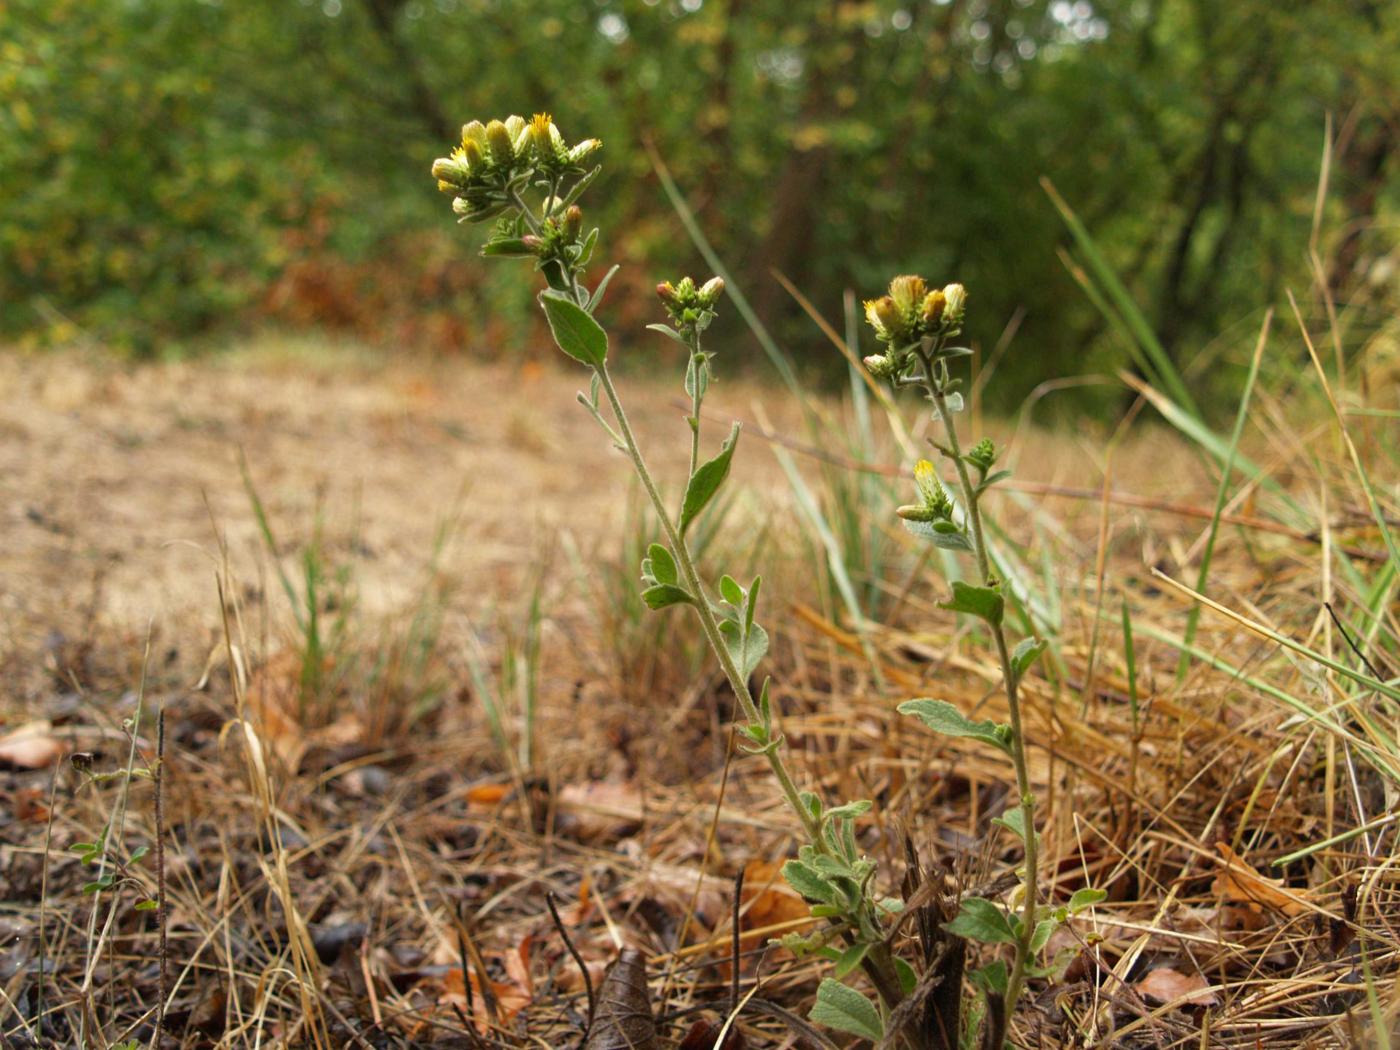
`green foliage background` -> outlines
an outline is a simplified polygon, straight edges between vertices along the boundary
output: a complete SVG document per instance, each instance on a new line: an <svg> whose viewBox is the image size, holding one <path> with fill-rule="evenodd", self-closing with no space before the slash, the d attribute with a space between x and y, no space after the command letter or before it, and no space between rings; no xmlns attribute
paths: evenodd
<svg viewBox="0 0 1400 1050"><path fill-rule="evenodd" d="M612 297L613 322L640 325L654 311L646 293L656 279L702 268L656 183L643 143L652 142L680 181L710 238L790 346L833 360L768 272L782 270L830 316L838 316L843 288L873 296L894 271L965 281L975 296L971 336L985 348L1016 327L999 390L1015 398L1046 377L1123 367L1127 354L1058 258L1069 237L1038 181L1045 175L1080 214L1179 364L1199 379L1251 338L1258 313L1290 287L1321 302L1307 259L1328 114L1337 144L1317 251L1330 291L1341 299L1391 303L1400 112L1400 4L1363 0L946 0L808 1L732 0L9 0L0 16L0 339L26 346L83 339L148 353L259 323L338 327L397 347L508 352L530 345L527 275L477 259L426 175L467 118L550 110L568 137L601 136L607 163L590 218L605 229L601 257L626 264Z"/></svg>

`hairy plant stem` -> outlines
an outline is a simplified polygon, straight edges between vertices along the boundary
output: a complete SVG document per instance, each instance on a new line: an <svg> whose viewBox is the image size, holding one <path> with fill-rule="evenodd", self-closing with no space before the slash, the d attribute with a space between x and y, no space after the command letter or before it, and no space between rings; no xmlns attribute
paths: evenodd
<svg viewBox="0 0 1400 1050"><path fill-rule="evenodd" d="M694 607L709 645L718 660L746 718L753 724L761 724L762 717L745 680L724 643L706 591L686 542L671 517L640 450L607 368L604 364L596 369L603 390L617 422L624 449L647 493L687 586L696 599ZM775 747L768 747L763 753L790 808L797 814L810 844L820 852L829 852L822 838L820 824L803 803L793 778ZM871 948L862 966L887 1006L894 1007L903 997L891 950L883 943Z"/></svg>
<svg viewBox="0 0 1400 1050"><path fill-rule="evenodd" d="M754 725L764 721L742 673L725 646L714 612L688 546L664 502L642 454L605 363L594 370L617 423L615 432L587 400L585 405L630 460L661 523L667 541L689 590L696 597L695 609L710 648L715 655L746 719ZM821 833L821 824L804 805L798 788L774 745L762 750L789 807L798 817L808 842L821 853L830 853ZM873 944L861 965L888 1009L893 1009L904 997L892 951L886 943ZM576 266L560 261L552 272L547 266L543 272L550 286L572 294L576 302L586 308L590 298ZM697 373L692 396L693 419L689 475L693 476L699 464L701 382ZM512 198L532 233L538 234L542 226L518 192L512 191ZM701 353L697 334L689 346L692 358ZM862 907L873 910L874 904L867 899Z"/></svg>
<svg viewBox="0 0 1400 1050"><path fill-rule="evenodd" d="M1038 855L1034 825L1034 803L1029 776L1017 679L1002 624L990 624L1004 677L1012 735L1010 744L1025 832L1025 867L1022 929L1016 943L1012 969L1008 980L1006 1006L1008 1013L1013 1009L1024 983L1035 925ZM982 585L990 585L993 579L979 506L979 495L970 477L943 388L936 377L932 360L924 356L927 393L938 412L948 438L948 448L945 453L954 463L962 490L967 517L972 533L974 550Z"/></svg>

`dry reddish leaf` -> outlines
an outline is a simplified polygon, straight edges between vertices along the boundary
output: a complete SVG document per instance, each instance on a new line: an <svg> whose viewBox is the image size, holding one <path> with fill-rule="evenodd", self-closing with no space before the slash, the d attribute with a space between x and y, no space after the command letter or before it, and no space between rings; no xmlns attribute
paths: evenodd
<svg viewBox="0 0 1400 1050"><path fill-rule="evenodd" d="M497 1021L501 1024L509 1024L521 1010L530 1004L532 997L528 992L512 982L499 982L487 979L495 1000ZM465 1009L469 1003L463 973L460 968L451 968L442 978L443 990L438 998L438 1004L446 1006L455 1005ZM474 971L469 976L472 993L470 999L473 1019L479 1031L485 1033L491 1027L491 1014L487 1006L478 974Z"/></svg>
<svg viewBox="0 0 1400 1050"><path fill-rule="evenodd" d="M471 805L487 806L497 804L507 797L512 789L510 785L498 783L490 783L472 786L466 793L467 802Z"/></svg>
<svg viewBox="0 0 1400 1050"><path fill-rule="evenodd" d="M1297 890L1286 888L1283 880L1270 879L1261 875L1224 842L1217 842L1216 847L1223 857L1223 870L1213 883L1213 891L1224 900L1260 904L1276 909L1291 917L1311 909L1306 896Z"/></svg>
<svg viewBox="0 0 1400 1050"><path fill-rule="evenodd" d="M0 762L22 769L38 769L50 766L68 750L66 743L53 735L51 722L46 721L34 721L23 725L0 737Z"/></svg>
<svg viewBox="0 0 1400 1050"><path fill-rule="evenodd" d="M642 797L634 784L612 781L596 781L590 783L565 785L558 793L559 808L574 821L574 833L583 839L602 838L616 838L643 821Z"/></svg>
<svg viewBox="0 0 1400 1050"><path fill-rule="evenodd" d="M810 909L807 903L788 886L781 874L781 865L761 860L750 860L745 866L743 901L745 906L741 916L741 929L755 930L810 918Z"/></svg>
<svg viewBox="0 0 1400 1050"><path fill-rule="evenodd" d="M20 821L38 824L46 823L49 818L49 808L47 802L46 792L41 788L34 787L22 790L16 794L14 806L15 817Z"/></svg>
<svg viewBox="0 0 1400 1050"><path fill-rule="evenodd" d="M1218 1004L1219 1000L1204 978L1195 974L1189 975L1183 974L1169 967L1158 967L1148 972L1135 986L1139 993L1148 999L1162 1004L1178 1002L1186 1005L1209 1006Z"/></svg>

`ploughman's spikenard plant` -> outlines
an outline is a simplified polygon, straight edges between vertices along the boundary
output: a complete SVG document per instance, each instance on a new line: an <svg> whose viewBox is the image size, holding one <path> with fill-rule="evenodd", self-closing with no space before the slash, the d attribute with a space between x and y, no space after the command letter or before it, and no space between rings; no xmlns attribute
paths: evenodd
<svg viewBox="0 0 1400 1050"><path fill-rule="evenodd" d="M765 760L802 830L803 842L783 874L810 904L819 932L784 939L786 947L831 958L834 972L819 987L812 1019L879 1044L927 1050L957 1046L966 1038L958 1019L965 937L1014 945L1013 965L994 963L976 977L988 991L981 1044L998 1050L1004 1041L1005 1021L1037 952L1068 909L1049 912L1036 901L1033 812L1015 683L1044 646L1034 641L1008 651L1001 624L1004 601L992 576L978 511L978 498L1000 476L990 472L996 454L986 441L962 453L949 416L961 403L947 369L964 307L960 285L929 293L918 278L898 278L888 296L870 305L868 313L888 351L866 362L876 374L923 388L949 429L944 454L955 464L964 496L961 517L929 464L916 469L921 502L899 511L911 527L942 547L970 552L978 563L978 583L957 583L950 608L979 616L989 624L1002 656L1011 708L1010 726L968 721L951 704L914 700L902 707L943 732L982 739L1012 756L1022 803L1002 821L1027 843L1023 908L1014 916L990 901L971 899L947 923L928 923L929 901L914 901L925 950L904 959L896 948L910 942L902 901L876 892L877 865L859 846L856 821L871 808L868 800L829 805L815 793L800 788L784 759L784 738L776 727L768 679L754 696L749 683L768 650L768 635L756 618L762 578L743 584L728 574L713 582L702 579L687 535L728 477L740 433L738 422L706 459L701 410L712 376L713 355L702 343L725 288L719 277L698 283L688 277L656 287L668 321L648 327L685 348L684 388L689 400L689 469L678 505L668 503L647 464L609 372L609 336L593 316L617 267L591 285L586 278L600 232L586 227L579 200L600 169L588 165L602 143L592 138L570 145L548 115L467 123L459 147L433 164L432 173L462 222L494 222L481 254L532 260L545 285L538 298L558 347L591 373L590 388L577 399L637 473L662 531L640 566L643 599L654 610L685 606L696 617L737 702L746 749ZM843 981L862 972L875 992L873 1001Z"/></svg>

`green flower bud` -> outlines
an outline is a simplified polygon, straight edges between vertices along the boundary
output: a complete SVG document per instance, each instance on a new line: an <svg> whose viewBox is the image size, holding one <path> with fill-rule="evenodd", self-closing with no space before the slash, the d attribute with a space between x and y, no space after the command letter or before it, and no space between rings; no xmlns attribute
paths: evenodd
<svg viewBox="0 0 1400 1050"><path fill-rule="evenodd" d="M966 454L966 459L984 473L994 464L998 454L991 439L983 438Z"/></svg>
<svg viewBox="0 0 1400 1050"><path fill-rule="evenodd" d="M603 146L601 140L591 137L580 142L568 150L567 155L568 162L575 165L580 164Z"/></svg>
<svg viewBox="0 0 1400 1050"><path fill-rule="evenodd" d="M493 120L486 127L486 136L492 160L497 164L503 166L510 166L515 160L515 150L513 137L505 124L498 120Z"/></svg>
<svg viewBox="0 0 1400 1050"><path fill-rule="evenodd" d="M477 172L486 162L486 156L483 145L474 139L468 139L460 149L469 172Z"/></svg>
<svg viewBox="0 0 1400 1050"><path fill-rule="evenodd" d="M523 155L528 149L530 142L530 127L528 122L518 115L511 115L504 123L507 132L510 136L514 153L517 157Z"/></svg>
<svg viewBox="0 0 1400 1050"><path fill-rule="evenodd" d="M944 287L943 292L946 302L943 319L946 326L950 329L955 329L961 326L964 317L967 294L963 285L959 283L951 283Z"/></svg>
<svg viewBox="0 0 1400 1050"><path fill-rule="evenodd" d="M462 146L465 148L469 142L474 142L479 147L484 150L487 144L486 127L480 121L474 120L462 127Z"/></svg>
<svg viewBox="0 0 1400 1050"><path fill-rule="evenodd" d="M874 378L883 379L892 377L897 371L896 365L889 357L882 355L872 355L864 358L864 364Z"/></svg>
<svg viewBox="0 0 1400 1050"><path fill-rule="evenodd" d="M904 505L896 508L896 513L901 519L909 521L931 523L939 518L933 510L921 505Z"/></svg>
<svg viewBox="0 0 1400 1050"><path fill-rule="evenodd" d="M707 308L712 307L724 293L725 283L722 278L715 276L710 279L699 289L698 298L701 305Z"/></svg>
<svg viewBox="0 0 1400 1050"><path fill-rule="evenodd" d="M687 303L693 300L696 293L696 289L692 278L685 276L676 284L675 291L678 300L684 303Z"/></svg>

